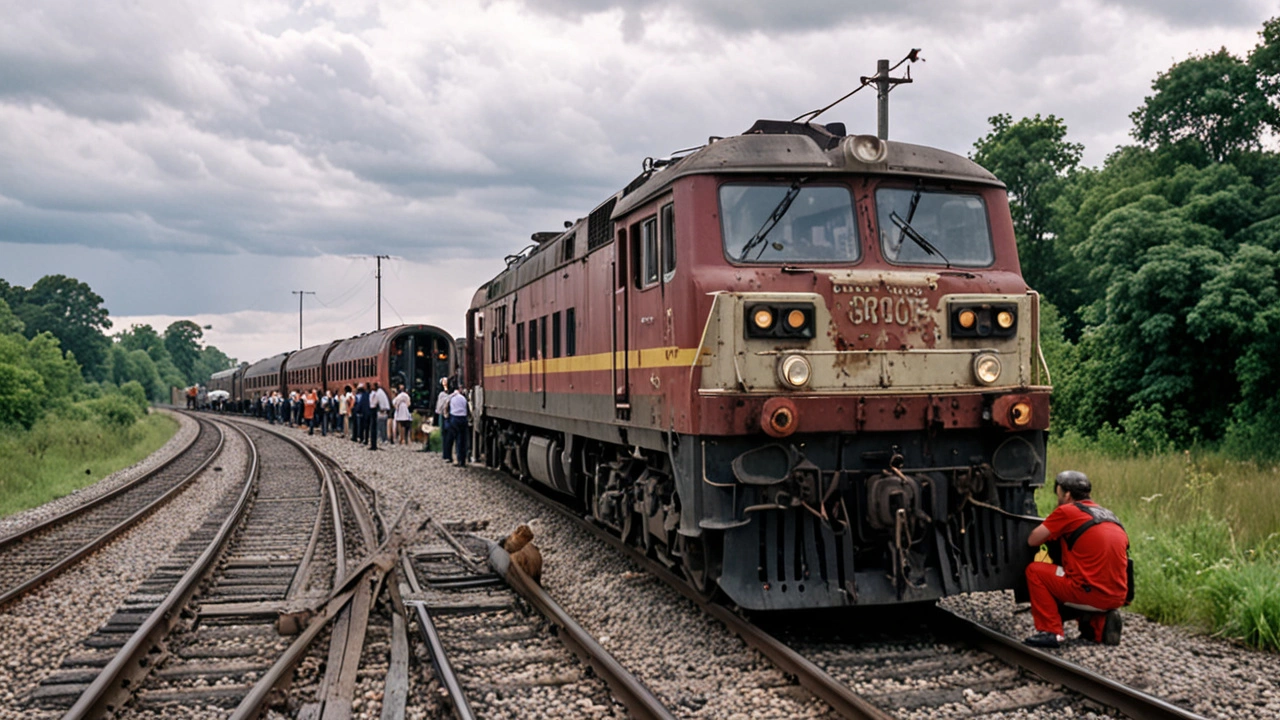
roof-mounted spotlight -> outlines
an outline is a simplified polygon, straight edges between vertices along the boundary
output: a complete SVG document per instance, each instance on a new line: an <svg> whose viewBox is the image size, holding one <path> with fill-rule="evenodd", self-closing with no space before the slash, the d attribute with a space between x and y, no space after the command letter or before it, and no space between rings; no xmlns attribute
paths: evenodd
<svg viewBox="0 0 1280 720"><path fill-rule="evenodd" d="M848 160L866 164L877 164L882 162L886 159L888 150L886 143L874 135L856 135L846 137L842 143L845 155Z"/></svg>

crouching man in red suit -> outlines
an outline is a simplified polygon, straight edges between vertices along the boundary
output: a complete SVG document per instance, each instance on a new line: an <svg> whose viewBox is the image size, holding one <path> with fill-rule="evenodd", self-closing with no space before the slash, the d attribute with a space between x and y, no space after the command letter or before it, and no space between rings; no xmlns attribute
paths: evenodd
<svg viewBox="0 0 1280 720"><path fill-rule="evenodd" d="M1060 542L1061 564L1033 562L1027 567L1026 576L1036 633L1023 641L1029 646L1056 648L1064 641L1063 614L1078 618L1082 638L1110 645L1119 645L1123 619L1118 610L1130 600L1129 586L1128 537L1115 515L1090 500L1091 483L1082 472L1064 471L1056 476L1054 489L1059 505L1029 536L1028 543L1034 547L1045 543Z"/></svg>

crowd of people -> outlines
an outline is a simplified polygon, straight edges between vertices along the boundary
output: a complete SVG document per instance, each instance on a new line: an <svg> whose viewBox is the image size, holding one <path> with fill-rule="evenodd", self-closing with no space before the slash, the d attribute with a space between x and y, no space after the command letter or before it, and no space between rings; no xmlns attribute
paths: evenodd
<svg viewBox="0 0 1280 720"><path fill-rule="evenodd" d="M379 443L408 445L413 443L411 400L403 385L396 385L393 397L376 381L367 386L363 382L336 391L312 389L304 392L292 392L287 395L275 390L257 400L257 415L271 423L307 429L308 434L335 435L368 445L369 450L377 450ZM433 422L443 431L443 458L448 462L465 465L469 456L468 447L470 405L457 383L443 377Z"/></svg>

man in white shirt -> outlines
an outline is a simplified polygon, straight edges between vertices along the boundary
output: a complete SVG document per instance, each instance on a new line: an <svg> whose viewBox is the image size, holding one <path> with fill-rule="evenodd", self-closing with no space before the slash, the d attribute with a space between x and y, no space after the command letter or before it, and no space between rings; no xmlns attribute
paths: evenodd
<svg viewBox="0 0 1280 720"><path fill-rule="evenodd" d="M379 422L378 418L385 418L389 413L391 407L389 398L378 382L374 382L369 404L372 418L375 427L369 427L370 450L377 450L377 443L379 434L385 434L385 422Z"/></svg>
<svg viewBox="0 0 1280 720"><path fill-rule="evenodd" d="M449 416L447 421L450 427L449 438L450 445L445 446L444 451L446 462L451 460L451 445L456 445L457 451L457 466L465 466L467 462L469 433L468 428L468 400L456 385L449 397Z"/></svg>

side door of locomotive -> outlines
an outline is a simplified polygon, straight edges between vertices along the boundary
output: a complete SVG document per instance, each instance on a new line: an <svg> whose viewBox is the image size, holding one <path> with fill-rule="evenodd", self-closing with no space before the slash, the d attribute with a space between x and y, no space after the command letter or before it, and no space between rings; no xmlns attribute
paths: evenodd
<svg viewBox="0 0 1280 720"><path fill-rule="evenodd" d="M630 338L634 361L630 368L631 403L636 414L632 419L637 422L661 427L664 414L664 390L662 380L668 342L666 336L666 314L659 215L655 213L641 218L629 226L630 244L631 287Z"/></svg>
<svg viewBox="0 0 1280 720"><path fill-rule="evenodd" d="M614 251L614 283L612 325L612 356L611 361L615 406L615 420L629 420L631 411L630 380L630 298L631 276L629 258L631 254L627 228L618 228Z"/></svg>

